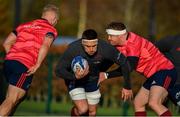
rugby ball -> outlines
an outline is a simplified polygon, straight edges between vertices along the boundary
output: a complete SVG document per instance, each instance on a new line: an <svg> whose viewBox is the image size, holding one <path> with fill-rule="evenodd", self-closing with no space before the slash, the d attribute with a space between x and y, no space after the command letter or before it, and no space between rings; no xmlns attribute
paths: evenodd
<svg viewBox="0 0 180 117"><path fill-rule="evenodd" d="M77 69L78 70L82 71L83 70L87 67L88 67L88 63L86 59L85 59L81 56L78 56L74 57L71 63L71 68L75 74Z"/></svg>

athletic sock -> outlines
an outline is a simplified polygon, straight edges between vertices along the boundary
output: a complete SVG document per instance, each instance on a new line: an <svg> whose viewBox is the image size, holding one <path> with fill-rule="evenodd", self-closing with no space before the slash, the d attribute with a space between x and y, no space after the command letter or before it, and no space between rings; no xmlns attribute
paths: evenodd
<svg viewBox="0 0 180 117"><path fill-rule="evenodd" d="M74 106L71 110L71 115L72 117L77 116L89 116L89 111L88 111L85 113L80 115L75 112L75 108Z"/></svg>
<svg viewBox="0 0 180 117"><path fill-rule="evenodd" d="M166 111L162 114L161 113L160 117L171 117L172 115L170 111L168 110Z"/></svg>
<svg viewBox="0 0 180 117"><path fill-rule="evenodd" d="M74 106L71 110L71 116L73 117L74 116L78 116L75 112L75 108Z"/></svg>
<svg viewBox="0 0 180 117"><path fill-rule="evenodd" d="M82 116L89 116L89 111L86 112L86 113L79 115Z"/></svg>
<svg viewBox="0 0 180 117"><path fill-rule="evenodd" d="M135 112L135 117L140 117L138 116L145 117L146 117L146 111L138 111L140 112Z"/></svg>

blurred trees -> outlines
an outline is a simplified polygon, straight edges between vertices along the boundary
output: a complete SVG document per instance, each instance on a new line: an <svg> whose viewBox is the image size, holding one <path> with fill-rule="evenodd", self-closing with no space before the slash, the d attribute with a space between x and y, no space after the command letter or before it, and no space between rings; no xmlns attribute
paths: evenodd
<svg viewBox="0 0 180 117"><path fill-rule="evenodd" d="M42 9L46 4L51 3L56 4L60 9L60 20L57 26L56 26L58 30L60 35L76 36L79 29L79 20L82 24L84 21L85 28L95 28L99 33L101 38L105 38L105 28L108 23L112 21L121 21L125 23L131 31L137 32L139 34L145 37L148 37L148 33L149 11L150 0L142 0L141 2L138 0L50 0L52 1L46 0L21 0L22 6L21 22L23 22L38 18L41 16ZM179 0L173 0L169 1L163 0L157 0L159 1L154 0L155 11L156 37L161 38L168 35L175 34L179 33L180 27L180 10L179 6L180 2ZM0 31L1 37L5 36L13 29L14 17L14 4L16 0L0 0L0 7L1 15L0 20L1 24ZM87 14L85 20L81 22L79 14L81 8L85 10L87 4ZM84 3L87 2L83 7L81 3Z"/></svg>
<svg viewBox="0 0 180 117"><path fill-rule="evenodd" d="M10 1L8 1L0 0L0 14L1 12L0 17L0 25L1 23L0 28L0 39L2 39L2 37L7 36L8 33L12 30L13 24L14 23L13 20L13 11L12 13L13 9L13 4L10 4Z"/></svg>
<svg viewBox="0 0 180 117"><path fill-rule="evenodd" d="M79 8L79 17L78 28L77 37L80 38L82 33L85 29L86 28L86 24L87 18L86 20L87 16L87 0L79 0L79 5L80 3Z"/></svg>

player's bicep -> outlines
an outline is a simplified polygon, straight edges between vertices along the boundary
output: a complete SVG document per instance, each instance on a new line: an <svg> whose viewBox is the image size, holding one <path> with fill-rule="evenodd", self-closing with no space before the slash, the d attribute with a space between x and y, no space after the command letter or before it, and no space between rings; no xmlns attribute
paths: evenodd
<svg viewBox="0 0 180 117"><path fill-rule="evenodd" d="M45 45L49 47L50 47L53 42L55 38L54 34L50 32L49 32L45 35L44 39L45 38L43 42L43 45Z"/></svg>
<svg viewBox="0 0 180 117"><path fill-rule="evenodd" d="M52 39L55 39L55 37L54 33L50 32L48 32L47 34L46 32L46 37L48 37Z"/></svg>

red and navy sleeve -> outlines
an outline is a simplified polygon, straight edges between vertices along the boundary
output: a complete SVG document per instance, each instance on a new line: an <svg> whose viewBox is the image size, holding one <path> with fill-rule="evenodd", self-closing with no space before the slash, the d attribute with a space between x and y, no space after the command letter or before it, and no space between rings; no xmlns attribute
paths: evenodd
<svg viewBox="0 0 180 117"><path fill-rule="evenodd" d="M47 29L46 36L52 36L54 40L55 39L56 39L58 35L57 30L52 26L50 26L49 29L48 31Z"/></svg>
<svg viewBox="0 0 180 117"><path fill-rule="evenodd" d="M109 45L106 45L105 49L104 47L104 53L106 58L112 61L120 66L118 70L117 68L117 72L111 72L113 73L108 72L112 75L110 77L114 75L120 74L119 75L122 73L124 80L124 85L123 87L127 89L131 89L131 78L130 80L131 67L128 60L127 59L124 55L115 48L112 46L106 47Z"/></svg>

